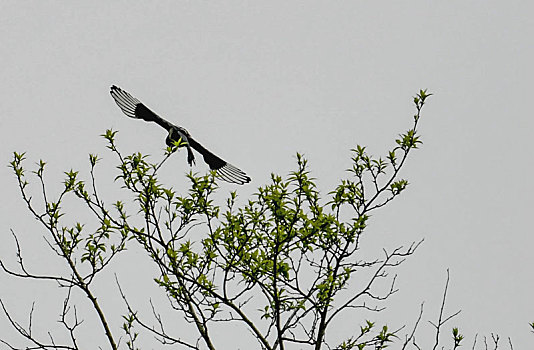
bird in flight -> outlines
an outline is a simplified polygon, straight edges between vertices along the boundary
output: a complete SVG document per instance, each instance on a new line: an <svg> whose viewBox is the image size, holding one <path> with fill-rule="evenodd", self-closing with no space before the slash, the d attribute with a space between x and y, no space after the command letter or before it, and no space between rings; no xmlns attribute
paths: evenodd
<svg viewBox="0 0 534 350"><path fill-rule="evenodd" d="M195 162L195 158L192 149L200 153L205 161L211 169L216 171L218 177L225 181L242 185L251 181L250 177L244 172L231 164L225 161L205 148L193 138L185 128L175 125L160 117L148 108L136 98L131 95L117 86L113 85L110 90L111 95L119 107L126 116L136 119L141 119L148 122L155 122L169 132L165 143L170 147L174 147L174 142L178 142L181 139L185 144L188 155L187 159L190 166Z"/></svg>

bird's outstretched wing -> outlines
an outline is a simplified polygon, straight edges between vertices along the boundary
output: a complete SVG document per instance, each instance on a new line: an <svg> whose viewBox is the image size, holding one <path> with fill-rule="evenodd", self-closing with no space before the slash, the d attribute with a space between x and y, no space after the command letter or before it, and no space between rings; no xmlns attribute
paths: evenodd
<svg viewBox="0 0 534 350"><path fill-rule="evenodd" d="M211 170L216 170L218 177L225 181L242 185L251 181L250 177L246 175L246 173L212 153L191 137L189 137L188 141L191 147L201 154Z"/></svg>
<svg viewBox="0 0 534 350"><path fill-rule="evenodd" d="M113 85L110 90L111 95L117 104L126 116L136 119L141 119L149 122L153 121L167 130L169 130L173 125L169 122L159 116L148 108L136 98L129 94L129 93L114 85Z"/></svg>

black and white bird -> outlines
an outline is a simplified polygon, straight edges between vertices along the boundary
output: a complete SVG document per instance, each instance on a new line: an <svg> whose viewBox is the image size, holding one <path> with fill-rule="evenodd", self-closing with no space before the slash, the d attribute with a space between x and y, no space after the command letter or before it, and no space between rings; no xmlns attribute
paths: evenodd
<svg viewBox="0 0 534 350"><path fill-rule="evenodd" d="M171 147L181 139L187 149L188 154L187 159L190 166L196 161L192 150L193 149L200 153L211 170L215 170L220 178L225 181L242 185L251 181L250 177L246 175L246 173L212 153L194 139L185 128L175 125L160 117L148 108L136 98L131 95L117 86L113 85L110 90L111 95L117 104L126 116L136 119L141 119L148 122L154 122L164 128L168 133L166 140L166 144Z"/></svg>

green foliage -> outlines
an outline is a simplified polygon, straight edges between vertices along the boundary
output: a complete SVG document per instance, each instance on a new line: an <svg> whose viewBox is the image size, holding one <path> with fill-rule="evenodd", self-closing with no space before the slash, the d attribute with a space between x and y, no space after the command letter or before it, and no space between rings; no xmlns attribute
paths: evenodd
<svg viewBox="0 0 534 350"><path fill-rule="evenodd" d="M138 210L136 214L128 213L124 201L114 200L110 206L98 195L94 172L100 160L97 155L89 154L90 181L79 180L79 171L65 171L64 189L55 201L49 200L45 190L43 176L46 163L40 160L34 173L42 186L44 211L37 211L28 194L23 163L26 155L15 153L11 163L23 197L32 213L49 232L53 240L52 247L68 262L73 274L65 283L82 289L92 302L113 348L113 337L90 286L96 275L130 244L139 244L161 273L153 279L166 293L173 306L197 331L196 339L188 334L170 335L161 324L160 330L146 324L127 302L128 314L122 318L127 348L133 349L140 333L133 330L136 324L168 343L197 348L200 341L209 349L216 348L210 330L216 322L234 321L243 326L258 342L261 349L276 349L291 346L319 349L338 343L336 349L385 349L397 340L400 329L392 331L387 325L377 326L369 320L354 321L354 334L344 335L344 341L329 333L341 316L356 308L375 312L383 310L383 302L396 291L395 280L387 274L414 253L421 242L396 248L370 260L361 260L362 240L372 212L391 202L407 188L408 181L398 177L410 151L422 144L417 130L421 109L429 95L423 90L413 99L417 110L412 128L400 135L386 157L373 157L363 146L357 145L352 151L352 165L338 185L323 198L311 176L307 160L297 152L297 167L286 178L272 174L269 183L259 187L256 193L241 206L236 192L230 192L222 207L213 198L218 188L214 172L201 177L189 172L190 188L181 192L158 181L158 171L172 154L180 149L181 140L165 150L163 160L153 164L148 157L139 153L123 156L116 146L117 131L107 130L102 136L107 140L107 147L118 159L116 181L132 196ZM99 224L93 230L85 223L64 224L62 202L64 195L72 195L83 202ZM459 347L463 337L455 327L453 333L455 348ZM386 287L376 287L380 280L387 281Z"/></svg>
<svg viewBox="0 0 534 350"><path fill-rule="evenodd" d="M124 315L123 318L124 322L123 323L122 328L127 337L126 344L129 350L139 350L140 348L135 347L135 341L138 339L139 333L134 331L134 328L136 320L136 315L133 313L129 313L128 315Z"/></svg>
<svg viewBox="0 0 534 350"><path fill-rule="evenodd" d="M366 325L360 327L360 333L357 337L353 338L352 337L340 344L337 348L341 350L354 349L362 350L367 348L368 349L372 349L379 350L386 349L390 343L394 342L395 339L398 338L394 332L389 332L387 325L383 326L379 333L374 336L371 340L363 341L362 343L361 339L371 332L375 326L375 323L366 320Z"/></svg>
<svg viewBox="0 0 534 350"><path fill-rule="evenodd" d="M460 344L464 337L461 333L460 335L458 328L454 328L453 327L452 332L454 343L454 348L452 349L457 349L462 344Z"/></svg>
<svg viewBox="0 0 534 350"><path fill-rule="evenodd" d="M387 276L387 270L401 263L404 257L413 254L417 243L406 249L399 248L372 262L362 262L357 259L361 238L372 211L391 201L405 189L409 182L396 178L410 151L421 143L416 131L420 111L428 95L423 90L414 100L417 110L413 127L401 136L386 158L373 158L362 145L354 148L353 165L349 171L350 177L343 180L323 201L309 172L307 160L297 153L297 168L285 179L273 173L269 184L259 187L255 195L243 207L237 207L237 193L231 192L224 210L213 203L212 195L217 189L213 174L201 177L190 174L191 187L187 195L182 195L158 182L157 171L176 148L167 149L164 160L158 164L149 163L147 157L138 153L123 157L115 146L116 132L109 130L104 134L109 147L120 159L118 181L134 195L144 219L144 228L130 223L121 203L115 205L121 215L99 231L108 234L108 226L120 227L144 247L163 274L155 280L180 307L187 320L197 324L200 336L209 344L206 331L210 323L222 319L233 319L244 323L265 348L270 349L283 343L326 344L326 329L340 313L352 307L380 310L379 305L370 306L369 301L385 299L395 291L393 284L380 295L370 289L374 282ZM361 348L372 345L376 348L385 348L395 334L385 326L369 337L374 324L369 321L355 343L353 338L339 346L346 348ZM345 293L357 270L371 270L371 276L356 293ZM93 242L88 249L91 262L101 249ZM267 322L265 332L258 329L255 324L255 316ZM206 228L200 232L192 229L203 220ZM347 210L353 213L347 221L341 213ZM312 273L314 277L306 281L300 275ZM252 297L255 308L246 308ZM78 191L80 198L85 198L85 193ZM314 329L311 334L300 329Z"/></svg>

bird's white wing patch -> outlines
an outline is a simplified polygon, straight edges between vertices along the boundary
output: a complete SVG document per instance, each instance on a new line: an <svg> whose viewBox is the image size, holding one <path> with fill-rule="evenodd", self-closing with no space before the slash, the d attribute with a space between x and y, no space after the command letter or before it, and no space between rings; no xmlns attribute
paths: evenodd
<svg viewBox="0 0 534 350"><path fill-rule="evenodd" d="M110 93L113 98L117 104L123 112L123 113L129 117L138 119L139 118L135 113L137 105L141 103L138 99L129 94L129 93L114 85L111 88Z"/></svg>
<svg viewBox="0 0 534 350"><path fill-rule="evenodd" d="M227 164L217 170L218 177L225 181L242 185L251 181L250 177L246 175L246 173L229 163L225 163Z"/></svg>

